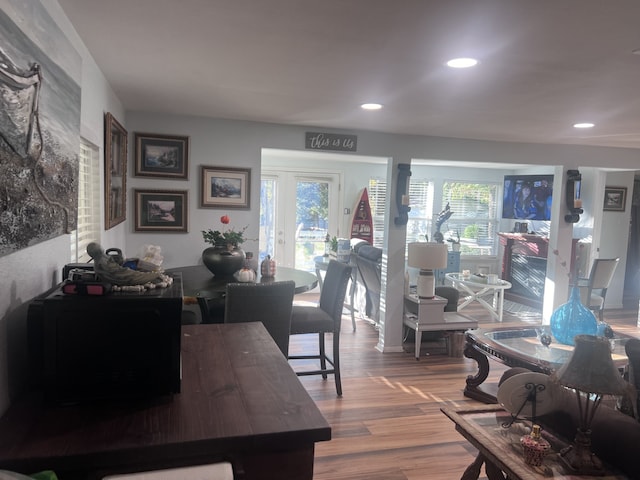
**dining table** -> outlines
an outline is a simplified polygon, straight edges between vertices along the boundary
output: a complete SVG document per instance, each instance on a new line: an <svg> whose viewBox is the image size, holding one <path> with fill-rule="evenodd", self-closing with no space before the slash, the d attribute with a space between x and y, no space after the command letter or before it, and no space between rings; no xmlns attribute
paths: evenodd
<svg viewBox="0 0 640 480"><path fill-rule="evenodd" d="M222 323L224 319L224 304L227 284L238 282L235 276L217 276L210 272L204 264L169 268L164 271L169 274L180 272L182 275L183 297L185 305L198 303L203 323ZM282 281L295 281L295 294L303 293L314 289L318 284L318 278L314 273L289 267L277 266L274 276L262 276L258 270L255 283L270 283Z"/></svg>

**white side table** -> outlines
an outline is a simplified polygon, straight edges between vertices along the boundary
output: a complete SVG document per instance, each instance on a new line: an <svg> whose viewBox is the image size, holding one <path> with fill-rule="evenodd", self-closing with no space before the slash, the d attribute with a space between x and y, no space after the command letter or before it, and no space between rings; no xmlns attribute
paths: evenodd
<svg viewBox="0 0 640 480"><path fill-rule="evenodd" d="M403 323L407 327L415 330L415 358L419 361L422 332L427 331L463 331L478 328L478 322L464 315L459 314L456 312L443 312L448 301L444 298L437 296L431 299L422 299L414 294L405 294L405 302L410 302L417 306L417 315L413 313L405 311Z"/></svg>
<svg viewBox="0 0 640 480"><path fill-rule="evenodd" d="M466 295L462 302L458 306L458 310L461 310L475 300L479 303L497 320L501 322L503 317L504 290L511 288L512 284L506 280L497 279L496 283L491 283L476 281L473 276L466 278L460 273L448 273L444 276L451 282L453 286L459 289L462 293ZM483 297L492 295L491 304Z"/></svg>

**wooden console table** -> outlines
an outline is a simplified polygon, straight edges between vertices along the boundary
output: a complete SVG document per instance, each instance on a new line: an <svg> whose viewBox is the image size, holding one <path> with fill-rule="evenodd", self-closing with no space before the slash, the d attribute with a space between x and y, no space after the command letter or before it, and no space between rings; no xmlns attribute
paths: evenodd
<svg viewBox="0 0 640 480"><path fill-rule="evenodd" d="M312 480L315 442L331 440L331 429L261 322L233 324L187 325L182 327L182 371L181 394L146 399L94 402L62 407L46 404L38 392L14 403L0 420L0 468L26 474L51 469L63 480L94 480L113 474L196 465L225 461L232 462L236 480L271 480L277 478Z"/></svg>

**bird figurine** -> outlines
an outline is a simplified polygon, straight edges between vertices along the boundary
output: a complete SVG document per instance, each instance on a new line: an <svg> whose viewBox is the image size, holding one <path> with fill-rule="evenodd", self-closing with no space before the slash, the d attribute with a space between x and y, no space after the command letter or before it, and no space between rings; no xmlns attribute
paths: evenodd
<svg viewBox="0 0 640 480"><path fill-rule="evenodd" d="M100 279L113 285L126 286L133 285L158 284L164 281L164 275L160 272L143 272L130 269L119 264L113 256L106 255L99 243L91 242L87 247L87 252L94 261L94 270Z"/></svg>

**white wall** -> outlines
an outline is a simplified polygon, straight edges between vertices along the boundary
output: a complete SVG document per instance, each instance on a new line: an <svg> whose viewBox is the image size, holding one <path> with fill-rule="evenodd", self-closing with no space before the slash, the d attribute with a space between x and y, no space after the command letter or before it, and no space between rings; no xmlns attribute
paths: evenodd
<svg viewBox="0 0 640 480"><path fill-rule="evenodd" d="M629 237L629 228L631 212L631 200L634 183L634 176L628 172L607 172L606 177L606 186L627 188L626 206L623 212L615 212L609 211L603 212L600 234L599 249L595 258L621 258L606 297L606 308L622 308L623 304L624 283L627 258L627 248ZM604 194L596 198L594 207L601 211L604 203Z"/></svg>

